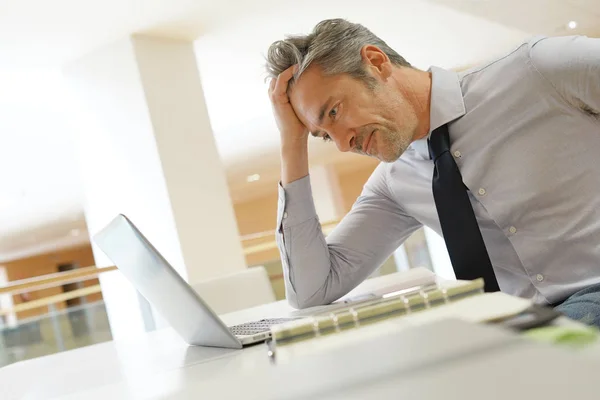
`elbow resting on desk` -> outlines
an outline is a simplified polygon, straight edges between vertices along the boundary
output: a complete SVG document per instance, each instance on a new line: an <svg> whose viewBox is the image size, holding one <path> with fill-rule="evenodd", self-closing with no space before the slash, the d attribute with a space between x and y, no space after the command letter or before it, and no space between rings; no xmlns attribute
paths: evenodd
<svg viewBox="0 0 600 400"><path fill-rule="evenodd" d="M316 300L314 300L318 298L315 296L304 300L302 299L298 299L298 297L294 295L286 295L286 298L290 306L296 309L304 309L312 307L327 304Z"/></svg>
<svg viewBox="0 0 600 400"><path fill-rule="evenodd" d="M288 303L292 308L297 309L304 309L310 307L309 305L308 305L304 302L299 302L295 296L286 295L286 298Z"/></svg>
<svg viewBox="0 0 600 400"><path fill-rule="evenodd" d="M299 309L303 309L332 303L347 293L350 290L343 290L338 277L334 270L330 270L329 274L323 281L321 285L315 290L314 286L309 287L302 285L293 284L289 279L286 279L286 297L288 304L294 308ZM314 279L318 279L316 276ZM338 281L336 285L336 280Z"/></svg>
<svg viewBox="0 0 600 400"><path fill-rule="evenodd" d="M324 236L318 218L313 218L293 226L293 228L279 229L276 235L281 259L285 284L286 298L289 304L296 309L302 309L331 303L344 295L362 280L362 273L356 273L362 264L361 260L354 254L339 246L329 244Z"/></svg>
<svg viewBox="0 0 600 400"><path fill-rule="evenodd" d="M285 283L286 287L286 300L290 306L296 309L303 309L315 306L322 305L322 296L318 296L318 292L311 295L302 292L302 290L296 291L293 284L287 278Z"/></svg>

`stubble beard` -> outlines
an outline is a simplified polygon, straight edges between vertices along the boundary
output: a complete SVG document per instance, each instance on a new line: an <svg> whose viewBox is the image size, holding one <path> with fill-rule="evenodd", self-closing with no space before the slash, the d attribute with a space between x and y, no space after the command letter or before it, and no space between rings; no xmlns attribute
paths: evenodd
<svg viewBox="0 0 600 400"><path fill-rule="evenodd" d="M372 155L381 161L387 163L392 163L398 160L411 144L412 140L411 141L412 135L406 132L391 131L387 130L384 132L380 131L379 139L380 139L382 143L377 143L378 149L377 153Z"/></svg>

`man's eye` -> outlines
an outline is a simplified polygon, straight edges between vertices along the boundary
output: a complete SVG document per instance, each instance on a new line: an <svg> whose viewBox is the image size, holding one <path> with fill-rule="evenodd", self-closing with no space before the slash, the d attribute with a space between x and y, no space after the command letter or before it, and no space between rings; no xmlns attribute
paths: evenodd
<svg viewBox="0 0 600 400"><path fill-rule="evenodd" d="M338 111L338 107L336 107L332 109L329 114L331 118L333 118L337 116Z"/></svg>
<svg viewBox="0 0 600 400"><path fill-rule="evenodd" d="M327 142L331 141L331 139L329 135L327 134L323 134L322 139Z"/></svg>

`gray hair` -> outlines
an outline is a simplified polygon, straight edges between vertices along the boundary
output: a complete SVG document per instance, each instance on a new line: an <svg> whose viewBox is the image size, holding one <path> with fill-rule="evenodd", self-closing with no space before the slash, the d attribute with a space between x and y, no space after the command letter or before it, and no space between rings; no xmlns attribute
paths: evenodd
<svg viewBox="0 0 600 400"><path fill-rule="evenodd" d="M296 81L305 70L314 62L322 68L325 75L333 75L346 73L371 85L373 78L366 72L360 52L365 45L372 45L376 46L385 53L393 64L402 67L412 67L407 61L378 37L362 25L342 19L330 19L319 22L309 35L287 36L285 40L276 41L269 47L266 66L268 78L275 78L281 73L293 65L298 65L299 69L290 83Z"/></svg>

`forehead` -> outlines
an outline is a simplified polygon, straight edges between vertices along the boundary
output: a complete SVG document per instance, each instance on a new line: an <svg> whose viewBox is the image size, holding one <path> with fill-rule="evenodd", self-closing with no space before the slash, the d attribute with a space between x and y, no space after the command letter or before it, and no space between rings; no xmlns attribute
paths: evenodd
<svg viewBox="0 0 600 400"><path fill-rule="evenodd" d="M319 114L321 108L331 96L335 102L341 94L341 90L347 82L348 78L342 74L331 76L324 75L320 67L315 65L312 65L305 70L298 80L292 87L289 95L291 104L299 118L308 128L312 128L318 124Z"/></svg>

